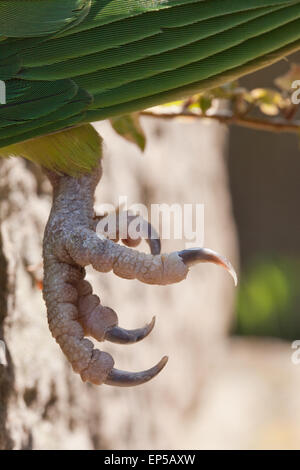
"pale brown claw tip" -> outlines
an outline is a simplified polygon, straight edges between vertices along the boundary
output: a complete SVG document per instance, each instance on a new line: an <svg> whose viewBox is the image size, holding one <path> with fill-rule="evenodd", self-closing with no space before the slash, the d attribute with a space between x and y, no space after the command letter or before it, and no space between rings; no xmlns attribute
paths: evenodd
<svg viewBox="0 0 300 470"><path fill-rule="evenodd" d="M197 249L191 248L193 249L188 249L178 252L178 254L182 259L184 263L187 267L193 266L195 264L203 262L210 262L221 266L225 268L233 278L235 286L237 285L238 281L236 272L230 262L224 257L220 255L212 250L204 248L200 249L196 248Z"/></svg>
<svg viewBox="0 0 300 470"><path fill-rule="evenodd" d="M122 344L132 344L138 342L142 340L150 334L154 327L155 323L155 317L153 317L152 321L147 325L143 328L131 330L127 330L117 326L110 328L105 334L105 340L115 343Z"/></svg>
<svg viewBox="0 0 300 470"><path fill-rule="evenodd" d="M158 364L151 368L145 371L139 372L131 372L123 371L116 369L112 369L104 383L108 385L123 387L129 387L143 384L149 381L155 377L164 367L168 361L168 357L164 356Z"/></svg>

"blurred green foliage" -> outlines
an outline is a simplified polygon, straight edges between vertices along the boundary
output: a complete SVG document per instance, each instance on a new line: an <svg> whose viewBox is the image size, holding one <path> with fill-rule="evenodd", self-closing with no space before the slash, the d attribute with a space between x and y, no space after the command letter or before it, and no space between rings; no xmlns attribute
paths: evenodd
<svg viewBox="0 0 300 470"><path fill-rule="evenodd" d="M252 262L250 266L242 273L237 302L237 312L236 321L232 332L236 335L267 336L291 340L300 337L300 291L299 287L300 273L300 260L292 258L284 257L261 256Z"/></svg>

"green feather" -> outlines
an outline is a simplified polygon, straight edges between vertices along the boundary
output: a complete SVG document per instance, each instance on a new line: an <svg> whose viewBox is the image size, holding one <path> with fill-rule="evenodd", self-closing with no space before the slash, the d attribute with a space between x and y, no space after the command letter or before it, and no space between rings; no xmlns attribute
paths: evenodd
<svg viewBox="0 0 300 470"><path fill-rule="evenodd" d="M153 18L157 18L157 12L165 10L163 13L164 17L168 16L174 11L174 7L183 7L176 10L179 19L183 13L185 15L189 10L194 12L201 11L203 17L212 17L224 14L267 6L291 4L292 0L251 0L251 2L242 0L147 0L93 0L90 12L83 22L73 29L62 33L60 36L65 36L77 32L113 23L114 22L140 15L145 14L149 17L149 13L153 12L152 16L150 16L149 21Z"/></svg>
<svg viewBox="0 0 300 470"><path fill-rule="evenodd" d="M1 148L0 152L2 157L6 158L10 157L21 156L45 167L56 171L69 174L73 176L77 176L82 173L91 171L97 164L102 155L101 146L101 138L94 128L89 124L78 127L69 129L56 133Z"/></svg>
<svg viewBox="0 0 300 470"><path fill-rule="evenodd" d="M51 82L32 82L12 79L6 82L7 98L7 104L0 106L0 127L4 125L16 125L32 119L36 119L44 116L63 106L73 98L78 93L78 86L71 80L62 80Z"/></svg>
<svg viewBox="0 0 300 470"><path fill-rule="evenodd" d="M26 37L39 36L51 34L76 24L86 16L90 8L91 4L90 0L0 0L0 29L1 35L8 37Z"/></svg>
<svg viewBox="0 0 300 470"><path fill-rule="evenodd" d="M183 80L182 76L186 72L180 73L182 67L187 66L191 64L228 50L240 44L245 44L248 39L256 38L270 30L275 30L283 25L287 25L288 30L295 31L296 25L292 27L290 23L300 17L300 4L294 6L259 18L209 37L204 40L194 42L186 46L169 51L158 55L147 57L138 61L91 74L75 77L76 83L90 92L96 95L103 91L111 90L110 94L114 94L114 89L134 81L133 87L139 86L138 80L143 88L147 77L153 77L164 72L171 71L168 75L168 86L172 86L172 79L177 74L180 76L179 80ZM254 44L250 44L249 49L249 57L253 54L261 54L260 49ZM275 38L279 32L274 31L270 41L272 46L277 44ZM114 97L118 100L122 93L119 94L120 87ZM293 35L293 39L299 38L299 34L296 30ZM263 53L268 53L270 45L263 49ZM216 69L218 68L219 60L216 60ZM100 103L105 107L105 99ZM149 87L152 94L152 83ZM96 107L98 102L98 97L95 102ZM256 43L258 45L259 38Z"/></svg>
<svg viewBox="0 0 300 470"><path fill-rule="evenodd" d="M196 2L200 0L128 0L92 0L92 6L89 14L86 19L71 31L64 32L59 36L65 36L77 32L113 23L117 21L153 11L158 11L180 5L187 5Z"/></svg>
<svg viewBox="0 0 300 470"><path fill-rule="evenodd" d="M32 80L54 80L73 77L130 63L153 56L156 61L158 55L168 51L175 50L189 44L193 45L202 39L209 38L219 33L230 30L236 26L246 23L253 19L264 15L270 12L270 8L260 8L217 17L192 23L178 28L163 28L156 34L149 38L144 39L96 53L80 57L62 61L51 65L39 67L25 68L20 72L19 77ZM277 6L271 9L275 11L282 8Z"/></svg>
<svg viewBox="0 0 300 470"><path fill-rule="evenodd" d="M94 129L82 123L119 116L177 99L220 85L275 62L300 48L300 0L64 0L0 0L0 79L5 80L7 91L7 105L0 105L0 149L0 156L21 154L48 167L72 174L91 169L97 160Z"/></svg>
<svg viewBox="0 0 300 470"><path fill-rule="evenodd" d="M25 121L16 125L11 125L8 127L7 121L5 121L7 125L1 127L1 120L0 123L0 140L5 139L7 144L19 141L19 135L26 133L30 131L34 132L36 130L36 135L40 135L40 131L39 128L52 124L61 122L76 116L76 121L82 119L85 113L86 108L92 103L92 96L88 94L85 90L79 89L77 93L68 103L54 111L42 117ZM31 137L35 134L32 132Z"/></svg>
<svg viewBox="0 0 300 470"><path fill-rule="evenodd" d="M159 33L165 28L171 28L182 27L206 19L236 12L262 7L266 4L270 6L287 4L291 5L296 2L269 0L254 0L250 3L240 0L200 0L181 6L175 6L171 8L154 11L131 17L129 13L125 19L86 30L71 34L66 37L58 37L26 48L20 43L22 54L22 61L25 67L39 66L52 64L60 61L83 56L103 51L149 37ZM19 46L15 44L15 49Z"/></svg>
<svg viewBox="0 0 300 470"><path fill-rule="evenodd" d="M13 76L17 74L21 67L21 60L20 56L12 56L14 57L4 58L0 60L0 79L4 81L9 79L13 77Z"/></svg>
<svg viewBox="0 0 300 470"><path fill-rule="evenodd" d="M249 62L206 79L194 82L187 85L183 86L160 93L121 104L102 109L89 110L86 114L86 122L91 122L103 120L111 117L133 112L169 102L182 99L197 93L208 90L215 87L223 85L228 82L233 81L243 76L271 65L300 49L300 39L265 56L263 56Z"/></svg>

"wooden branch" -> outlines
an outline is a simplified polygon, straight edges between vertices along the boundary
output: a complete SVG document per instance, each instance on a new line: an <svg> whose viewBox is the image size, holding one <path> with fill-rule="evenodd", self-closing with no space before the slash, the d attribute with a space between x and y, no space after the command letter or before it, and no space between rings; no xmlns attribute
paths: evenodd
<svg viewBox="0 0 300 470"><path fill-rule="evenodd" d="M184 111L177 113L163 113L151 111L143 111L141 114L142 116L159 118L164 119L173 119L179 117L198 119L208 119L215 120L221 123L229 125L234 125L261 130L276 132L300 133L300 120L290 121L280 118L265 119L253 118L255 117L240 116L232 114L224 115L226 114L218 114L206 115L193 113Z"/></svg>

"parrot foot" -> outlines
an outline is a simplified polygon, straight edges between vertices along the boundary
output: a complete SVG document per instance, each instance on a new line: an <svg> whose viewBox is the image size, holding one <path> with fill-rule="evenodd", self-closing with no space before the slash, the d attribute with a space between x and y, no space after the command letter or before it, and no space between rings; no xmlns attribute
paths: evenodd
<svg viewBox="0 0 300 470"><path fill-rule="evenodd" d="M100 272L108 272L112 270L116 275L128 279L136 279L149 284L165 285L181 281L186 278L191 265L201 262L211 262L223 266L236 279L236 275L230 263L211 250L203 249L186 250L160 255L160 241L158 237L151 238L149 234L154 232L151 226L140 218L141 229L139 239L129 237L121 239L127 247L117 243L120 236L119 225L113 242L103 228L107 224L109 216L95 217L93 207L95 189L101 177L102 171L100 165L93 173L79 178L58 175L52 172L47 173L53 187L53 204L45 232L43 248L44 268L44 282L43 295L46 303L50 330L75 371L81 375L82 380L99 385L103 383L118 386L131 386L145 383L155 377L167 363L166 356L155 366L143 372L126 372L114 368L114 361L111 355L94 348L93 343L85 337L91 336L98 341L107 341L123 344L130 344L140 341L150 334L154 326L155 319L141 329L127 330L119 327L117 314L114 310L101 304L99 297L93 294L92 286L85 279L85 266L91 265ZM151 254L142 253L130 248L136 246L144 237L150 248ZM127 213L128 222L135 220L136 216Z"/></svg>

